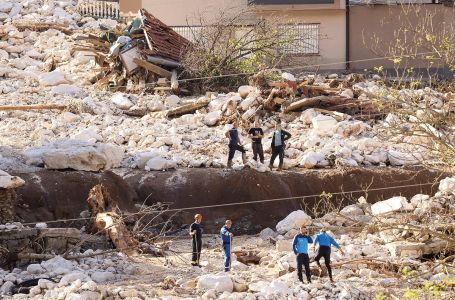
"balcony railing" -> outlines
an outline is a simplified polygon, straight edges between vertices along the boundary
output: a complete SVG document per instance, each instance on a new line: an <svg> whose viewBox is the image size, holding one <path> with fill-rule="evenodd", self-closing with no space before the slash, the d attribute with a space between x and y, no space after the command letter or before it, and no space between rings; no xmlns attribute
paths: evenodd
<svg viewBox="0 0 455 300"><path fill-rule="evenodd" d="M297 5L316 4L334 4L334 0L248 0L249 5Z"/></svg>
<svg viewBox="0 0 455 300"><path fill-rule="evenodd" d="M120 14L120 10L118 1L107 1L85 0L80 0L77 7L79 12L82 16L87 16L92 17L98 19L119 19Z"/></svg>

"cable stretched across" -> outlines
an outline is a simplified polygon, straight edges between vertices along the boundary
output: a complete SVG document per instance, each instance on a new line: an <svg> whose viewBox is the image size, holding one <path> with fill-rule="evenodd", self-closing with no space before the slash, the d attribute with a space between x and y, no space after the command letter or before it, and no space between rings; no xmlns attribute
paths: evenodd
<svg viewBox="0 0 455 300"><path fill-rule="evenodd" d="M124 214L125 217L128 217L138 215L168 212L175 212L193 210L224 207L234 206L275 202L294 200L301 199L316 198L321 196L321 194L315 194L309 195L277 198L257 200L239 202L216 204L213 205L197 206L188 207L163 210L157 210L144 212L128 213ZM376 191L396 189L433 185L437 184L437 182L427 182L429 183L424 183L405 185L396 186L379 188L374 188L362 190L355 190L339 192L326 192L327 194L334 195L344 195L358 193L363 193L367 192ZM87 218L81 218L63 219L44 221L36 222L22 223L22 225L35 225L39 223L56 223L74 221L89 220L93 218L89 217Z"/></svg>

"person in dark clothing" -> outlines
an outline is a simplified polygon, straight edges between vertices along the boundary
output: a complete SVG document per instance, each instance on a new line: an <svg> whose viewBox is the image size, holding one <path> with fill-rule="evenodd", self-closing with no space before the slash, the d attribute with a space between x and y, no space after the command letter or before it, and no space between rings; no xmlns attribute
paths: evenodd
<svg viewBox="0 0 455 300"><path fill-rule="evenodd" d="M223 246L224 258L224 266L225 272L226 272L230 271L231 261L231 243L233 235L232 231L231 233L232 221L230 220L226 220L225 225L221 228L220 232L220 236L222 241Z"/></svg>
<svg viewBox="0 0 455 300"><path fill-rule="evenodd" d="M190 229L190 234L192 237L192 258L191 265L194 266L200 266L199 264L202 246L202 229L200 225L200 224L202 220L202 215L197 213L194 217L195 222L191 224Z"/></svg>
<svg viewBox="0 0 455 300"><path fill-rule="evenodd" d="M262 139L264 134L262 128L259 127L259 121L256 121L254 125L255 127L249 129L248 133L252 140L253 160L257 161L258 154L261 163L264 163L264 157L262 143Z"/></svg>
<svg viewBox="0 0 455 300"><path fill-rule="evenodd" d="M229 150L227 166L229 168L233 167L232 166L232 160L236 151L240 151L242 154L242 160L243 164L246 164L246 152L244 148L241 143L238 131L238 123L236 120L233 124L233 128L225 133L225 137L229 138Z"/></svg>
<svg viewBox="0 0 455 300"><path fill-rule="evenodd" d="M284 158L285 141L286 141L291 138L291 134L288 132L284 130L282 130L281 124L277 123L276 126L276 130L274 131L271 144L272 154L269 167L272 171L274 162L277 156L279 156L279 164L278 171L282 170Z"/></svg>
<svg viewBox="0 0 455 300"><path fill-rule="evenodd" d="M314 249L319 243L319 248L315 260L318 266L321 267L319 260L323 257L326 265L329 276L331 282L335 282L333 280L331 265L330 266L331 246L333 245L341 251L342 255L344 255L344 251L343 251L338 243L327 233L325 229L322 229L320 233L316 237L314 243Z"/></svg>
<svg viewBox="0 0 455 300"><path fill-rule="evenodd" d="M300 226L300 233L295 236L293 242L293 247L292 245L293 250L296 255L297 265L297 272L299 280L303 283L302 269L302 265L304 266L305 270L306 277L309 283L311 283L311 278L310 261L308 253L308 244L313 243L312 238L308 234L308 229L304 226Z"/></svg>

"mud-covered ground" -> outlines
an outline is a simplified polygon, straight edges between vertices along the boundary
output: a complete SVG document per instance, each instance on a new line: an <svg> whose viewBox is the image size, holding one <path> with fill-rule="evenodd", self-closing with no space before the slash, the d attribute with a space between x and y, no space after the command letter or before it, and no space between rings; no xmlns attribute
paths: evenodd
<svg viewBox="0 0 455 300"><path fill-rule="evenodd" d="M196 168L162 172L124 171L98 173L77 171L57 171L47 170L31 173L11 173L25 179L25 185L17 190L18 198L16 205L17 221L28 222L36 222L60 219L78 218L81 212L88 209L86 200L89 191L95 184L102 183L106 185L112 197L117 201L124 212L135 211L135 204L171 203L170 208L185 209L174 216L173 223L176 228L192 222L192 216L197 212L202 213L207 221L205 231L214 233L227 217L236 220L236 231L243 233L257 233L265 227L272 227L292 211L303 208L310 213L316 202L320 201L320 196L301 199L290 199L244 205L240 204L212 208L192 209L187 208L304 196L319 195L323 193L332 193L345 192L339 195L334 194L331 200L336 206L349 204L356 201L358 197L364 196L372 203L399 194L406 196L412 196L418 193L431 193L435 189L431 184L437 177L439 173L391 168L366 168L311 170L296 172L288 171L262 173L247 169L240 171ZM73 222L54 226L82 226L82 223Z"/></svg>

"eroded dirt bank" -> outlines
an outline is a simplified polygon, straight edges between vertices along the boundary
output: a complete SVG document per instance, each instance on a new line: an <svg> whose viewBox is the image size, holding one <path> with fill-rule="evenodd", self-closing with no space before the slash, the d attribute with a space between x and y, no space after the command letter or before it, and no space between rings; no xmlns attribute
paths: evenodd
<svg viewBox="0 0 455 300"><path fill-rule="evenodd" d="M347 192L344 196L335 194L331 200L337 203L342 200L346 204L354 202L359 196L366 196L362 191L351 195L348 191L370 189L367 196L369 202L373 202L397 195L410 197L419 193L433 194L435 187L427 184L435 180L439 175L433 172L383 168L379 169L364 169L322 170L301 172L261 173L251 170L231 171L212 169L181 169L173 171L161 172L128 171L106 172L102 174L76 171L51 171L45 170L33 173L14 173L25 180L25 186L18 189L18 200L16 206L16 214L21 221L31 222L70 218L78 218L80 213L87 209L86 200L89 189L100 182L106 184L112 196L117 198L124 212L134 210L134 203L141 203L146 199L148 205L158 202L173 203L171 208L182 208L206 206L221 204L299 196L318 195L324 192ZM236 220L236 231L243 233L256 233L267 226L274 227L276 223L292 211L301 208L311 208L320 198L309 198L253 204L226 206L222 207L185 210L175 216L174 223L176 227L192 222L192 216L196 211L203 213L205 220L204 225L206 232L215 232L226 217ZM395 186L415 185L416 183L425 185L402 188L391 188ZM376 191L375 188L390 188Z"/></svg>

